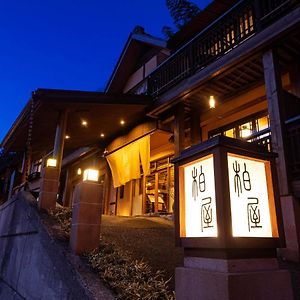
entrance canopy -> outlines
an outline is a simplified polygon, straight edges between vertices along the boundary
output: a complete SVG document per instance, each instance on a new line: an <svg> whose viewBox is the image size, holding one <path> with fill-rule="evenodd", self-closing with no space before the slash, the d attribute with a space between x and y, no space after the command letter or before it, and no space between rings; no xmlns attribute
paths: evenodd
<svg viewBox="0 0 300 300"><path fill-rule="evenodd" d="M115 137L126 132L139 121L145 118L145 107L150 104L151 98L144 96L136 95L108 94L100 92L70 91L62 90L37 89L33 94L31 98L5 137L0 146L4 148L6 152L13 151L24 151L28 140L28 135L30 123L32 124L32 131L31 144L33 151L33 156L37 158L44 153L53 149L56 128L60 112L66 110L68 114L65 147L65 151L70 152L80 147L96 145L105 147Z"/></svg>

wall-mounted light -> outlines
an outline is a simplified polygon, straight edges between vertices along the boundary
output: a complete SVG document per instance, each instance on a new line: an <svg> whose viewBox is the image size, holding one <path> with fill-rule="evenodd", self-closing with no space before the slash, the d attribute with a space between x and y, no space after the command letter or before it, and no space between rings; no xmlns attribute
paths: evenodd
<svg viewBox="0 0 300 300"><path fill-rule="evenodd" d="M215 108L216 102L214 96L210 96L209 101L209 107L211 108Z"/></svg>
<svg viewBox="0 0 300 300"><path fill-rule="evenodd" d="M65 139L68 139L66 140L70 139L70 136L69 135L65 135Z"/></svg>
<svg viewBox="0 0 300 300"><path fill-rule="evenodd" d="M87 127L88 124L86 120L82 120L81 125L85 127Z"/></svg>
<svg viewBox="0 0 300 300"><path fill-rule="evenodd" d="M57 165L57 160L53 158L48 158L46 164L47 167L56 167Z"/></svg>
<svg viewBox="0 0 300 300"><path fill-rule="evenodd" d="M94 169L86 169L85 171L84 169L83 177L83 181L90 181L97 182L99 177L99 171Z"/></svg>
<svg viewBox="0 0 300 300"><path fill-rule="evenodd" d="M82 172L81 168L78 168L77 171L77 175L81 175L82 173Z"/></svg>
<svg viewBox="0 0 300 300"><path fill-rule="evenodd" d="M101 138L104 138L105 136L104 132L103 134L102 132L100 135Z"/></svg>
<svg viewBox="0 0 300 300"><path fill-rule="evenodd" d="M122 120L120 120L120 124L123 125L125 124L125 122L122 118Z"/></svg>

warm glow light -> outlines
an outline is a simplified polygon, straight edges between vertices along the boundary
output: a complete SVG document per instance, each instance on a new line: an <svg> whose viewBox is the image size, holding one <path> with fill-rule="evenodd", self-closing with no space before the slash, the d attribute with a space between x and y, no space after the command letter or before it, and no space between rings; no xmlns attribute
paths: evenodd
<svg viewBox="0 0 300 300"><path fill-rule="evenodd" d="M209 101L209 107L211 108L215 108L216 102L214 96L210 96Z"/></svg>
<svg viewBox="0 0 300 300"><path fill-rule="evenodd" d="M70 139L70 137L71 136L67 135L66 134L65 139Z"/></svg>
<svg viewBox="0 0 300 300"><path fill-rule="evenodd" d="M181 222L186 223L179 225L185 227L185 233L182 237L218 237L215 189L214 164L213 155L208 155L189 164L181 167L184 168L182 174L184 182L184 216L180 217Z"/></svg>
<svg viewBox="0 0 300 300"><path fill-rule="evenodd" d="M245 124L241 126L240 134L242 138L246 138L250 136L252 133L250 126L247 124Z"/></svg>
<svg viewBox="0 0 300 300"><path fill-rule="evenodd" d="M53 158L49 158L48 160L47 158L46 166L49 167L56 167L57 165L57 160Z"/></svg>
<svg viewBox="0 0 300 300"><path fill-rule="evenodd" d="M228 168L230 195L230 199L232 222L232 233L234 237L271 237L278 236L277 228L272 228L271 213L272 203L274 203L272 185L269 178L271 172L269 162L236 155L234 154L228 154Z"/></svg>
<svg viewBox="0 0 300 300"><path fill-rule="evenodd" d="M101 137L103 138L105 136L104 133L101 133L100 136Z"/></svg>
<svg viewBox="0 0 300 300"><path fill-rule="evenodd" d="M92 181L97 182L99 177L99 171L94 169L86 169L85 171L84 169L83 177L83 181Z"/></svg>
<svg viewBox="0 0 300 300"><path fill-rule="evenodd" d="M81 168L78 168L77 173L77 175L81 175L82 173L82 172Z"/></svg>
<svg viewBox="0 0 300 300"><path fill-rule="evenodd" d="M82 120L81 124L83 125L81 126L87 127L88 124L86 120Z"/></svg>
<svg viewBox="0 0 300 300"><path fill-rule="evenodd" d="M124 125L125 123L124 119L123 121L122 119L120 122L121 125Z"/></svg>

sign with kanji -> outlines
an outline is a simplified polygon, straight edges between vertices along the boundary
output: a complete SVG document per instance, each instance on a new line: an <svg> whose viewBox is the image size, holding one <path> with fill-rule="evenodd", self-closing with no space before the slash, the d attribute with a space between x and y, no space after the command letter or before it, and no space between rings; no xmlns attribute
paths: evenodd
<svg viewBox="0 0 300 300"><path fill-rule="evenodd" d="M267 176L271 176L269 162L239 155L229 153L227 154L228 162L228 172L230 195L231 218L232 224L232 235L235 237L273 237L270 209L270 200L273 192L271 183Z"/></svg>
<svg viewBox="0 0 300 300"><path fill-rule="evenodd" d="M184 166L184 194L185 204L184 202L185 209L183 219L185 223L185 237L218 237L216 209L215 188L214 166L213 155L208 155Z"/></svg>

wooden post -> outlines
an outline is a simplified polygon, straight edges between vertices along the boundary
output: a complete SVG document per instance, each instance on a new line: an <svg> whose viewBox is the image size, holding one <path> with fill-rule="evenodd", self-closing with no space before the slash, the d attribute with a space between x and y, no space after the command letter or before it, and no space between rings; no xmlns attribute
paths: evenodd
<svg viewBox="0 0 300 300"><path fill-rule="evenodd" d="M268 109L270 120L271 131L272 137L272 147L274 152L278 153L277 166L279 180L280 184L279 186L281 196L290 194L288 179L288 174L286 156L286 142L285 144L286 131L284 122L285 120L285 115L283 99L283 93L278 59L274 50L269 50L263 54L263 60L265 83L266 93L268 105Z"/></svg>
<svg viewBox="0 0 300 300"><path fill-rule="evenodd" d="M155 174L155 196L154 211L156 214L158 211L158 199L159 201L158 197L160 195L158 195L159 179L159 174L157 171Z"/></svg>
<svg viewBox="0 0 300 300"><path fill-rule="evenodd" d="M184 122L185 120L184 104L180 103L176 106L175 110L174 129L174 148L175 146L174 153L175 157L179 156L182 150L184 150L185 130Z"/></svg>
<svg viewBox="0 0 300 300"><path fill-rule="evenodd" d="M142 180L143 184L142 182L142 213L145 214L146 212L146 204L147 200L146 185L146 177L144 174L143 177L139 180Z"/></svg>
<svg viewBox="0 0 300 300"><path fill-rule="evenodd" d="M299 98L300 98L300 65L299 61L300 57L298 57L293 63L290 67L289 73L290 77L291 85L291 90L292 94L293 94Z"/></svg>
<svg viewBox="0 0 300 300"><path fill-rule="evenodd" d="M190 125L191 131L191 145L199 144L198 143L202 140L201 136L200 117L200 112L197 110L193 110L191 113Z"/></svg>
<svg viewBox="0 0 300 300"><path fill-rule="evenodd" d="M67 111L65 110L60 113L58 122L56 130L55 141L54 145L53 156L57 161L56 167L44 167L42 173L40 192L39 199L39 208L44 209L50 209L56 206L57 196L58 191L60 174L62 160L64 147L64 142L66 130L67 120Z"/></svg>
<svg viewBox="0 0 300 300"><path fill-rule="evenodd" d="M55 141L54 145L53 154L54 158L56 158L57 162L57 166L60 171L61 166L64 148L65 137L66 133L67 119L67 110L64 110L60 112L60 113L56 130Z"/></svg>

